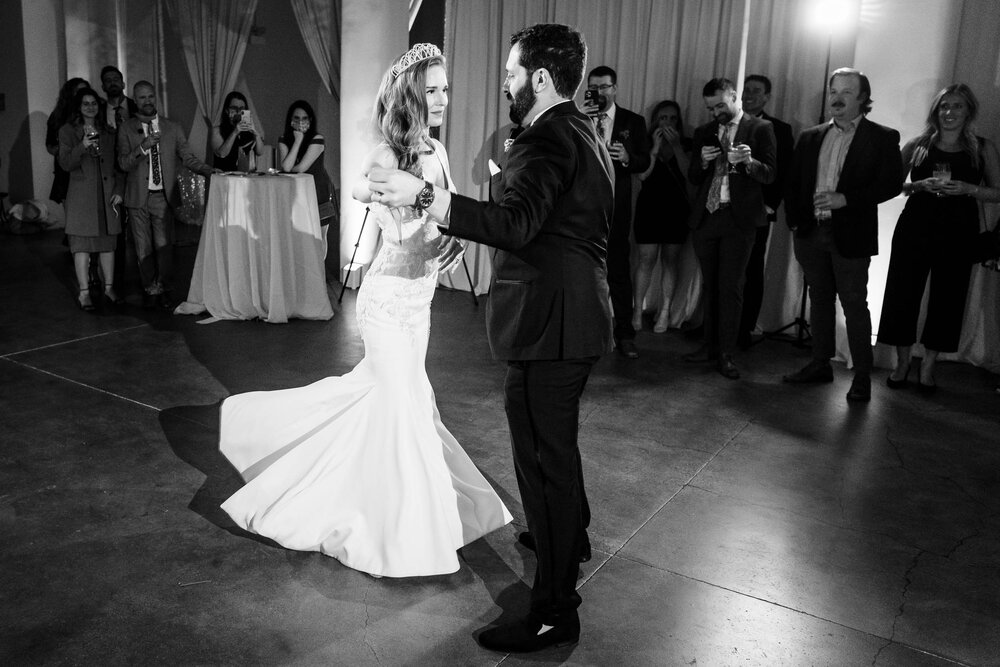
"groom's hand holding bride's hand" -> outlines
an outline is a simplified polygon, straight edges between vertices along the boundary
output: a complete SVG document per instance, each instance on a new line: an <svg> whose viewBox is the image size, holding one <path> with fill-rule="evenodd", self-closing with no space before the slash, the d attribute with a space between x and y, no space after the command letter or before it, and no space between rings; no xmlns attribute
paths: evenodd
<svg viewBox="0 0 1000 667"><path fill-rule="evenodd" d="M372 167L368 175L368 186L372 193L372 201L377 202L389 207L412 206L418 194L424 186L424 182L411 174L402 170L377 167Z"/></svg>

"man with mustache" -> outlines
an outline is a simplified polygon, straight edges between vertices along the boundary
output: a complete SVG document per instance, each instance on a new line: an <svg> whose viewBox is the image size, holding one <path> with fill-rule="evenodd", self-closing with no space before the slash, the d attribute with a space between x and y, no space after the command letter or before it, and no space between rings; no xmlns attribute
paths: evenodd
<svg viewBox="0 0 1000 667"><path fill-rule="evenodd" d="M510 145L504 169L491 179L492 203L481 202L434 187L405 172L373 168L368 176L374 199L390 206L417 206L438 222L446 233L496 247L487 313L487 333L494 357L507 362L505 401L519 491L538 560L527 617L482 632L477 640L486 648L502 652L529 651L575 643L581 634L577 609L582 601L576 587L581 559L590 551L586 530L589 520L578 441L579 403L592 367L609 349L612 333L606 263L608 238L614 207L614 170L609 153L597 135L595 125L573 102L586 65L586 45L581 34L565 25L540 24L513 34L503 87L511 103L510 120L525 128Z"/></svg>
<svg viewBox="0 0 1000 667"><path fill-rule="evenodd" d="M870 80L861 72L852 68L839 68L830 75L827 97L830 122L803 131L797 143L785 198L787 222L795 232L794 247L796 259L803 268L811 302L810 327L813 338L812 361L800 370L783 378L788 383L818 383L834 381L830 360L835 354L835 300L838 295L845 315L848 340L854 368L854 378L846 399L855 402L868 402L871 396L870 375L873 363L871 318L867 302L867 283L870 258L878 252L878 204L896 196L901 190L903 177L898 131L869 121L866 117L872 106Z"/></svg>
<svg viewBox="0 0 1000 667"><path fill-rule="evenodd" d="M127 173L125 200L144 292L143 305L148 308L157 306L171 310L176 303L171 295L173 226L170 208L180 204L176 181L179 162L192 171L207 176L216 171L198 159L190 149L179 125L157 113L155 90L150 82L140 80L132 89L137 108L136 115L122 123L117 134L118 166Z"/></svg>
<svg viewBox="0 0 1000 667"><path fill-rule="evenodd" d="M704 84L703 95L706 107L714 120L695 130L693 154L687 177L698 189L689 219L694 249L702 270L703 282L704 344L696 351L685 355L684 360L694 362L708 361L717 363L718 372L728 379L738 379L740 374L734 360L742 307L742 296L745 272L758 228L767 225L763 186L774 181L776 170L776 139L771 123L744 113L739 104L733 82L725 78L715 78Z"/></svg>

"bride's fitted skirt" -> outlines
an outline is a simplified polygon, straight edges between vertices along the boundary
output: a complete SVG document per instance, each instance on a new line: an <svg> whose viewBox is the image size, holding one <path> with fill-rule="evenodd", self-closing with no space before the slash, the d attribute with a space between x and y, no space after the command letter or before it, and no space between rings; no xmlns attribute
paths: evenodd
<svg viewBox="0 0 1000 667"><path fill-rule="evenodd" d="M322 552L357 570L383 576L400 577L451 573L459 568L456 549L511 521L508 510L441 420L424 366L429 320L429 302L422 315L400 327L400 320L381 309L370 309L363 324L366 357L343 377L330 377L301 388L236 395L225 400L221 409L220 448L248 483L221 506L240 527L267 537L290 549Z"/></svg>

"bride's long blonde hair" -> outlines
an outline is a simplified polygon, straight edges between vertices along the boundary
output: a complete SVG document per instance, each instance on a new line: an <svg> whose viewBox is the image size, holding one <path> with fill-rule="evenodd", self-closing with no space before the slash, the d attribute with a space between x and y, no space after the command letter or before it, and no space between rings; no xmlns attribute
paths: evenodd
<svg viewBox="0 0 1000 667"><path fill-rule="evenodd" d="M396 60L383 76L375 107L373 120L378 132L395 155L399 168L422 178L419 157L421 148L429 138L428 117L429 110L426 97L427 70L435 65L445 67L444 55L435 55L406 66L406 58L412 54L412 49Z"/></svg>

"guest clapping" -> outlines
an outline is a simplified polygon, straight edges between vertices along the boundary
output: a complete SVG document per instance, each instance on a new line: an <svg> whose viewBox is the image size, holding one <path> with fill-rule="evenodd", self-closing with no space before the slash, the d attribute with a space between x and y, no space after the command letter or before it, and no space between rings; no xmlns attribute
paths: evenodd
<svg viewBox="0 0 1000 667"><path fill-rule="evenodd" d="M651 160L649 168L639 176L643 184L637 199L634 223L634 239L638 246L639 260L634 279L633 312L632 325L637 331L642 329L643 303L651 281L652 272L659 256L661 266L660 302L655 315L654 333L664 333L669 325L671 303L675 289L681 249L688 236L689 198L685 175L688 170L691 140L683 135L683 126L680 108L676 101L666 100L656 104L651 119L652 139Z"/></svg>
<svg viewBox="0 0 1000 667"><path fill-rule="evenodd" d="M85 86L76 93L71 121L59 129L58 163L68 174L68 188L65 200L66 216L66 229L79 289L78 304L85 311L95 310L88 284L91 253L99 253L105 296L112 303L120 302L112 286L117 238L121 230L120 212L117 207L122 203L124 188L123 174L115 168L115 134L105 122L104 103L95 91Z"/></svg>
<svg viewBox="0 0 1000 667"><path fill-rule="evenodd" d="M904 184L903 191L909 198L895 228L878 338L880 343L896 346L897 366L886 382L891 389L907 386L911 360L911 347L916 340L917 323L928 274L930 278L926 317L921 337L925 352L919 371L918 388L927 393L935 391L934 366L939 353L957 351L959 342L972 262L968 253L979 230L979 201L1000 202L1000 160L994 143L975 134L973 123L977 115L978 103L971 89L961 82L941 90L933 100L923 133L905 145L902 152L903 166L910 176L910 183Z"/></svg>
<svg viewBox="0 0 1000 667"><path fill-rule="evenodd" d="M212 128L211 144L213 152L213 166L224 171L255 171L256 158L262 154L263 148L250 114L246 97L240 92L232 91L225 98L220 123Z"/></svg>
<svg viewBox="0 0 1000 667"><path fill-rule="evenodd" d="M313 175L322 226L328 224L335 213L334 207L330 206L331 198L330 180L323 163L323 155L325 148L324 137L318 133L316 117L312 107L305 100L296 100L288 109L283 133L278 142L279 163L282 171L296 173L307 173Z"/></svg>

